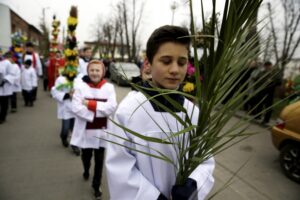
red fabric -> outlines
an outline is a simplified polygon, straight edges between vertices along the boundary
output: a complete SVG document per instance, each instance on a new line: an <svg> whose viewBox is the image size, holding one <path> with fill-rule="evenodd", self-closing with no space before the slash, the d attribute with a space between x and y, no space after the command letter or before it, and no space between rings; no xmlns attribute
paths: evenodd
<svg viewBox="0 0 300 200"><path fill-rule="evenodd" d="M98 88L98 89L102 87L107 81L103 79L98 83L96 85L92 83L88 83L88 85L92 88Z"/></svg>
<svg viewBox="0 0 300 200"><path fill-rule="evenodd" d="M93 100L103 102L107 102L107 99L93 98L85 98L85 100Z"/></svg>
<svg viewBox="0 0 300 200"><path fill-rule="evenodd" d="M34 52L32 53L33 61L32 59L33 68L36 68L37 63L36 60L36 56Z"/></svg>
<svg viewBox="0 0 300 200"><path fill-rule="evenodd" d="M88 100L88 106L87 106L89 110L94 111L92 112L96 112L97 102L96 100Z"/></svg>
<svg viewBox="0 0 300 200"><path fill-rule="evenodd" d="M94 118L93 122L87 122L86 127L86 129L106 129L107 127L107 118L102 117L100 118Z"/></svg>
<svg viewBox="0 0 300 200"><path fill-rule="evenodd" d="M50 91L53 85L54 87L55 80L59 75L59 70L60 68L64 68L65 62L65 61L62 57L61 59L51 58L49 62L48 69L48 88Z"/></svg>
<svg viewBox="0 0 300 200"><path fill-rule="evenodd" d="M87 122L86 127L86 129L103 129L107 128L107 118L105 117L95 117L93 121L94 122ZM107 102L107 99L95 99L97 98L93 99L87 98L85 99L89 101L88 106L89 107L90 105L91 109L94 105L92 104L95 104L96 106L97 101L102 102ZM94 103L89 103L91 102L96 102ZM96 111L96 108L95 109Z"/></svg>

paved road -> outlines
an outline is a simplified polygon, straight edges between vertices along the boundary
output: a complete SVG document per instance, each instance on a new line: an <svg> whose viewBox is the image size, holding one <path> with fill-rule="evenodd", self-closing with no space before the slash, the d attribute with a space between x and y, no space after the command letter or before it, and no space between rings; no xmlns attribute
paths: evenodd
<svg viewBox="0 0 300 200"><path fill-rule="evenodd" d="M214 200L292 200L300 200L300 185L286 178L280 170L279 159L278 160L279 153L273 146L271 142L270 132L266 129L254 124L249 127L252 131L259 133L237 144L219 155L216 156L217 163L215 172L216 184L213 193L217 191L221 187L237 172L239 172L232 181L232 184L227 187L223 192L215 197ZM236 118L230 122L234 124L237 120Z"/></svg>
<svg viewBox="0 0 300 200"><path fill-rule="evenodd" d="M17 113L9 114L5 124L0 125L0 200L89 200L93 199L90 181L83 181L82 176L82 167L80 157L75 156L70 149L63 148L59 139L60 121L56 119L56 103L50 98L49 94L40 90L38 94L38 100L33 108L24 107L19 100L19 108ZM217 165L215 172L216 180L216 184L213 193L219 189L245 161L249 160L247 164L238 174L231 185L213 199L222 200L242 200L263 199L282 200L300 200L300 189L299 185L289 180L280 172L278 160L278 153L271 144L269 132L259 126L253 125L250 127L261 133L237 145L216 157ZM129 91L129 88L117 87L118 101ZM108 200L108 194L106 184L104 177L103 192L104 194L103 199Z"/></svg>

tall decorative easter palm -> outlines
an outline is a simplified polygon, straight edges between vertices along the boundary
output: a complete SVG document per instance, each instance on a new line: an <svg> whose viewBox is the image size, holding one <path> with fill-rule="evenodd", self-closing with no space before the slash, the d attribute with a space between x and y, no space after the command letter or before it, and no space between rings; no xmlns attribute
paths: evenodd
<svg viewBox="0 0 300 200"><path fill-rule="evenodd" d="M68 30L67 39L65 48L64 53L66 61L65 63L65 67L63 72L64 76L68 79L68 83L57 86L57 89L62 89L60 88L66 87L72 89L73 87L73 82L77 74L77 69L79 64L78 57L77 41L76 34L76 29L78 22L78 12L77 7L73 6L72 6L70 10L70 14L67 20Z"/></svg>
<svg viewBox="0 0 300 200"><path fill-rule="evenodd" d="M194 49L195 61L195 69L196 91L195 96L187 94L183 92L154 88L174 106L183 112L186 117L182 119L175 113L152 97L148 96L146 92L147 88L143 88L137 85L131 85L146 95L148 100L155 102L157 106L171 114L184 128L172 133L162 131L166 138L164 139L145 136L114 122L118 126L127 132L148 141L159 143L163 145L172 145L177 153L177 161L174 161L157 150L152 154L144 152L139 152L168 162L176 168L177 174L176 184L182 184L197 166L212 156L223 151L247 136L252 135L247 130L248 123L251 119L242 119L236 124L229 126L224 130L225 125L228 126L228 122L241 107L247 101L264 87L257 88L258 83L253 83L246 89L247 82L243 83L235 92L234 90L247 71L249 61L255 59L259 53L259 48L257 44L257 34L250 38L246 38L256 21L257 12L263 0L226 0L225 3L220 28L216 27L216 0L212 0L212 25L209 35L204 35L200 36L194 34L193 9L192 0L189 1L192 23L192 37ZM179 93L193 100L200 109L197 125L193 124L187 113L186 109L166 95L172 93ZM202 37L205 41L204 52L201 61L204 66L203 80L200 79L199 60L196 47L196 37ZM229 93L233 93L232 97L226 103L222 103ZM201 10L203 19L204 8L202 0L200 0L202 6ZM176 140L177 137L187 138L187 135L189 139ZM244 98L251 89L252 91L248 98ZM256 90L252 90L255 86Z"/></svg>
<svg viewBox="0 0 300 200"><path fill-rule="evenodd" d="M57 20L55 14L53 17L52 26L53 30L52 28L52 34L51 32L52 37L50 47L50 57L54 57L55 54L58 50L58 36L60 29L59 31L60 22L61 21Z"/></svg>

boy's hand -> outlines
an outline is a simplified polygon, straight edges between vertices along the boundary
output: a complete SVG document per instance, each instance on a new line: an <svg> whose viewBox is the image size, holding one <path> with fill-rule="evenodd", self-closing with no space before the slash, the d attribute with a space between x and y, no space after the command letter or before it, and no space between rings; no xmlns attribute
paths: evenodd
<svg viewBox="0 0 300 200"><path fill-rule="evenodd" d="M0 87L4 86L4 84L8 81L5 79L3 79L1 83L0 81Z"/></svg>
<svg viewBox="0 0 300 200"><path fill-rule="evenodd" d="M71 98L70 94L68 93L66 93L63 98L63 100L66 100Z"/></svg>
<svg viewBox="0 0 300 200"><path fill-rule="evenodd" d="M197 182L194 180L190 178L189 177L185 183L186 184L180 185L175 185L172 187L171 196L171 200L191 200L189 199L197 200Z"/></svg>
<svg viewBox="0 0 300 200"><path fill-rule="evenodd" d="M88 100L84 100L82 101L83 105L88 106Z"/></svg>
<svg viewBox="0 0 300 200"><path fill-rule="evenodd" d="M73 88L72 90L70 90L69 94L71 99L72 99L74 92Z"/></svg>

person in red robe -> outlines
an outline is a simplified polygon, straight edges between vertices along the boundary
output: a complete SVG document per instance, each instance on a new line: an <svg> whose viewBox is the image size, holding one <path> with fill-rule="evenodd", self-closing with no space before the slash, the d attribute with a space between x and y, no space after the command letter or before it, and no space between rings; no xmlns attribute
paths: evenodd
<svg viewBox="0 0 300 200"><path fill-rule="evenodd" d="M52 58L50 58L48 68L48 89L51 90L51 89L54 85L56 79L59 75L60 73L60 69L64 70L65 61L63 57L62 59L62 55L60 51L58 51L54 54L56 55Z"/></svg>

